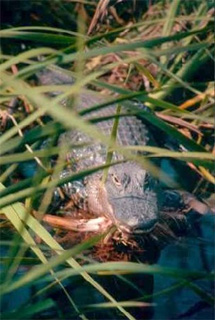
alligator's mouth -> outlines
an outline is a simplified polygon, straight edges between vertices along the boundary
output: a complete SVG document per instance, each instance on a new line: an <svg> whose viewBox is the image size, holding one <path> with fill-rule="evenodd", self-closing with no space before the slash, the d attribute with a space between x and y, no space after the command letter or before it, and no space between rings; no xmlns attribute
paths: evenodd
<svg viewBox="0 0 215 320"><path fill-rule="evenodd" d="M137 226L137 228L132 230L132 233L135 234L147 234L153 231L156 227L158 223L158 220L154 221L156 222L152 222L154 223L150 225L152 226L145 226L143 230L143 228L138 228Z"/></svg>
<svg viewBox="0 0 215 320"><path fill-rule="evenodd" d="M137 227L132 227L127 224L125 224L120 221L118 221L116 225L118 229L122 231L124 234L124 232L130 234L138 235L139 234L147 234L153 231L158 223L157 219L156 221L147 226L146 225L143 227L145 228L136 226Z"/></svg>

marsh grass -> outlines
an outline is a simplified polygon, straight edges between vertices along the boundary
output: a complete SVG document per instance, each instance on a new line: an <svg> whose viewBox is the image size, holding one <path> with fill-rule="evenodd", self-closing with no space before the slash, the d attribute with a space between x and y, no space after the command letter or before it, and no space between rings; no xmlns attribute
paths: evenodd
<svg viewBox="0 0 215 320"><path fill-rule="evenodd" d="M101 34L87 35L61 28L39 27L30 27L6 28L0 32L1 37L7 42L16 40L16 43L30 43L33 47L13 56L13 50L8 53L2 48L0 69L1 73L1 112L2 126L0 163L2 167L1 177L0 208L3 221L10 221L9 231L3 245L1 287L2 299L7 294L24 287L34 286L40 288L37 294L42 299L36 302L30 298L26 306L2 313L2 319L12 319L31 318L49 309L61 316L54 301L49 298L49 289L59 285L74 311L73 317L87 319L87 308L95 310L99 308L115 308L128 319L134 319L126 307L133 305L138 307L143 306L143 301L119 302L92 276L104 272L111 274L124 273L136 273L159 274L180 279L178 284L169 289L169 293L181 286L187 286L209 304L214 304L213 297L194 285L193 280L202 278L212 280L214 275L205 272L187 271L131 262L116 262L79 264L77 257L88 250L105 235L99 235L68 250L64 249L55 239L51 230L45 228L43 224L31 215L38 195L43 203L45 194L49 202L42 206L42 215L46 214L51 200L51 195L55 187L82 178L102 168L89 168L64 179L53 178L53 169L50 165L53 156L67 151L53 145L45 149L38 150L38 145L48 138L58 137L63 131L75 128L108 146L109 154L106 165L102 166L106 171L111 164L111 152L116 150L126 158L136 161L155 176L160 176L159 169L150 162L151 158L172 158L184 163L195 172L197 190L194 192L199 195L212 193L214 181L213 119L214 89L212 83L212 75L199 77L199 73L213 65L212 41L213 37L212 8L209 2L197 2L192 6L183 5L181 1L166 1L165 9L162 9L162 1L156 1L145 14L144 19L134 23L116 28ZM117 122L123 114L117 113L112 137L106 137L95 127L96 122L104 120L98 118L87 121L83 119L84 112L75 113L75 103L68 107L63 107L59 102L64 98L71 97L77 100L85 85L109 94L107 100L93 106L89 111L98 110L110 104L125 105L131 114L137 114L160 132L176 140L178 145L183 145L183 152L153 146L119 147L115 141ZM105 297L107 302L82 307L74 302L71 294L67 291L64 280L75 275L79 275ZM65 73L76 78L74 86L63 85L35 86L34 78L35 72L51 65L61 65L68 69ZM37 163L37 173L32 177L24 177L19 173L20 165L27 164L29 160ZM133 90L130 84L134 79L133 74L141 76L151 85L146 91L136 83ZM154 112L150 113L135 107L131 99L140 104L144 103ZM166 185L180 187L180 183L162 175ZM27 268L23 275L19 275L19 270L26 265L27 258L31 259L32 266ZM113 70L121 73L126 85L122 85L114 76ZM61 92L60 96L49 98L43 93L58 90ZM148 151L148 156L134 156L133 149ZM66 164L62 156L55 173ZM107 81L111 76L115 79L115 84ZM12 98L18 98L18 104L13 105ZM157 71L154 75L150 68L152 64ZM109 63L102 62L102 57L109 58ZM69 71L75 62L73 72ZM5 230L3 222L0 229ZM126 80L123 74L126 70ZM44 58L38 61L39 56Z"/></svg>

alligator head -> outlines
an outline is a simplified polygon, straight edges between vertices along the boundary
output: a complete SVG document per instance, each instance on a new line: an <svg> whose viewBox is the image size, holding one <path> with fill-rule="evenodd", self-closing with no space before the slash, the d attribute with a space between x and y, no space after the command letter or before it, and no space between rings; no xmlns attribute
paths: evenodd
<svg viewBox="0 0 215 320"><path fill-rule="evenodd" d="M105 183L102 182L102 175L95 175L90 178L87 184L88 204L89 210L95 213L99 216L104 215L109 218L121 229L130 232L147 232L153 229L159 218L159 189L158 182L149 175L144 169L134 162L126 162L110 167L109 170L108 175Z"/></svg>

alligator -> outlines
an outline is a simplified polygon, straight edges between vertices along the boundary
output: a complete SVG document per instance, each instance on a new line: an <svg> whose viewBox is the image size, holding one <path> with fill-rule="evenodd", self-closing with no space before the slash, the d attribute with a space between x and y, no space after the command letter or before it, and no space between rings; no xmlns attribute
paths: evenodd
<svg viewBox="0 0 215 320"><path fill-rule="evenodd" d="M114 151L112 161L121 161L121 162L109 168L105 182L102 179L103 175L102 171L93 174L81 180L64 185L63 190L70 198L75 194L79 194L78 206L84 208L93 213L98 217L106 216L119 228L127 232L149 232L155 227L159 220L162 194L160 185L157 179L151 176L144 168L134 161L128 160ZM69 175L73 172L77 172L86 168L105 164L107 157L107 147L99 142L94 141L85 134L74 129L61 134L59 140L59 144L74 144L81 143L86 145L79 148L72 149L67 153L66 158L71 161L71 166L63 170L60 175L61 178ZM121 145L126 146L134 146L139 145L154 144L153 138L143 121L136 116L128 115L119 118L116 142ZM40 83L44 85L57 84L74 84L74 79L62 72L60 68L51 67L36 73ZM96 95L92 92L89 91L81 93L75 106L77 111L82 111L95 105L104 102L105 98L101 95ZM108 105L107 107L91 112L90 117L107 117L116 114L116 105ZM106 135L110 135L111 131L113 127L114 119L108 119L100 122L95 125ZM89 114L85 113L84 118L89 119ZM61 102L63 104L68 104L68 99ZM59 91L51 94L54 95L59 94ZM122 110L126 112L126 108L122 106Z"/></svg>

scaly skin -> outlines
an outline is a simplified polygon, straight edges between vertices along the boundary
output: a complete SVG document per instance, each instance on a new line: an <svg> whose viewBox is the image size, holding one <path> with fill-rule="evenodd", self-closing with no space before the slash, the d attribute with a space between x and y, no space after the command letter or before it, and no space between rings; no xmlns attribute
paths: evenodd
<svg viewBox="0 0 215 320"><path fill-rule="evenodd" d="M160 189L157 181L150 176L145 170L136 163L131 161L127 161L111 167L108 171L108 175L105 183L102 183L102 171L88 177L81 181L67 184L64 188L65 192L70 196L78 193L84 204L84 208L98 216L104 216L110 219L121 229L129 232L133 232L141 230L146 232L152 229L158 220L159 216ZM65 177L73 172L77 172L93 166L97 166L106 163L107 148L103 145L93 140L81 132L75 130L71 130L60 136L59 144L67 144L88 143L88 145L80 148L71 150L67 155L67 159L71 160L72 166L61 173L61 177ZM150 135L147 129L140 119L134 116L126 116L120 118L117 132L117 143L124 145L146 145L150 140ZM42 84L48 84L73 83L73 80L66 76L57 69L41 71L38 76ZM104 101L104 97L88 92L80 95L76 106L77 111L82 111ZM112 105L84 116L84 118L109 116L116 114L116 105ZM113 119L110 119L97 123L97 127L106 135L110 135L113 125ZM121 155L114 153L113 160L124 160ZM62 102L65 104L69 100ZM122 108L122 112L127 111ZM81 206L81 202L77 205Z"/></svg>

